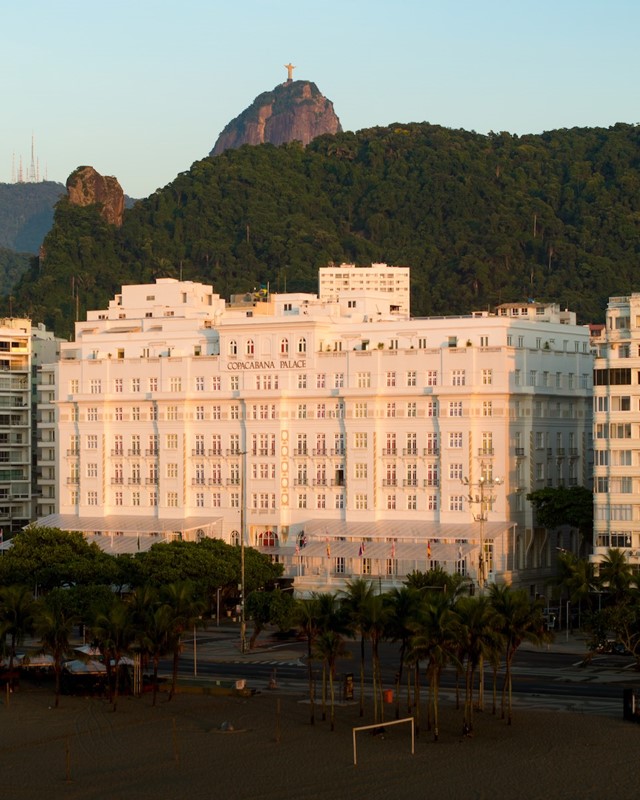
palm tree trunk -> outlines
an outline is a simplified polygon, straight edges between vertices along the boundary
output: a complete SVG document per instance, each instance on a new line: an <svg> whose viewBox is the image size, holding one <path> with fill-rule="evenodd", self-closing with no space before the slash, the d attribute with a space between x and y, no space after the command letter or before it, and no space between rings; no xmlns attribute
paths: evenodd
<svg viewBox="0 0 640 800"><path fill-rule="evenodd" d="M439 691L439 671L435 671L433 677L433 684L432 688L433 704L434 732L434 741L438 742L439 734L438 699Z"/></svg>
<svg viewBox="0 0 640 800"><path fill-rule="evenodd" d="M159 654L154 654L153 661L153 675L152 679L153 683L152 688L152 705L155 706L156 704L158 688L158 678L159 658Z"/></svg>
<svg viewBox="0 0 640 800"><path fill-rule="evenodd" d="M511 662L512 654L508 654L507 658L506 671L506 677L508 693L507 718L507 724L510 725L512 724L512 687L511 666Z"/></svg>
<svg viewBox="0 0 640 800"><path fill-rule="evenodd" d="M496 664L493 667L492 696L492 713L495 717L497 709L497 684L498 668Z"/></svg>
<svg viewBox="0 0 640 800"><path fill-rule="evenodd" d="M484 660L482 654L479 659L478 670L478 701L477 708L480 712L484 710Z"/></svg>
<svg viewBox="0 0 640 800"><path fill-rule="evenodd" d="M360 704L359 713L360 717L364 717L364 692L365 670L365 642L364 635L361 635L360 646L361 650L360 669Z"/></svg>
<svg viewBox="0 0 640 800"><path fill-rule="evenodd" d="M414 695L414 707L415 729L416 735L419 735L420 723L420 680L419 661L416 661L415 668Z"/></svg>
<svg viewBox="0 0 640 800"><path fill-rule="evenodd" d="M396 693L395 704L395 718L400 719L400 692L403 674L403 669L406 647L406 642L403 638L401 646L399 659L400 659L399 669L396 675L395 689Z"/></svg>
<svg viewBox="0 0 640 800"><path fill-rule="evenodd" d="M172 684L168 699L171 700L177 688L178 670L180 647L180 642L178 642L173 654L172 677Z"/></svg>
<svg viewBox="0 0 640 800"><path fill-rule="evenodd" d="M309 691L310 713L310 724L315 725L315 714L314 691L312 655L312 640L311 636L308 636L308 671Z"/></svg>
<svg viewBox="0 0 640 800"><path fill-rule="evenodd" d="M327 670L326 661L327 660L323 661L322 674L322 702L321 706L322 710L322 721L326 721L326 704L327 682Z"/></svg>
<svg viewBox="0 0 640 800"><path fill-rule="evenodd" d="M335 712L334 689L334 664L330 662L329 667L329 677L330 699L330 730L333 732L335 728Z"/></svg>

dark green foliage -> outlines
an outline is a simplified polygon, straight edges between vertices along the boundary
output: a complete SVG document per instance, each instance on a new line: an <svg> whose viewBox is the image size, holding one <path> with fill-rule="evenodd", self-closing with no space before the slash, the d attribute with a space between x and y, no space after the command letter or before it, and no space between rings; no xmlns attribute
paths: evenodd
<svg viewBox="0 0 640 800"><path fill-rule="evenodd" d="M15 310L51 324L60 335L68 334L77 308L72 284L79 294L78 311L105 306L122 283L140 283L168 276L210 282L223 297L268 283L276 291L316 290L318 267L333 262L404 264L412 267L412 307L415 315L462 313L504 302L531 298L556 301L577 311L582 320L601 320L607 297L635 290L640 241L640 127L620 123L608 129L570 129L520 137L504 133L484 135L425 124L396 125L317 138L305 149L298 144L247 146L196 162L191 169L126 212L121 230L107 225L94 209L58 204L54 227L45 241L46 259L42 265L34 264L15 291Z"/></svg>
<svg viewBox="0 0 640 800"><path fill-rule="evenodd" d="M569 487L545 488L527 495L527 500L532 503L536 511L536 518L537 524L549 528L554 528L566 525L579 529L586 541L590 541L593 528L593 494L591 490L581 486Z"/></svg>
<svg viewBox="0 0 640 800"><path fill-rule="evenodd" d="M19 252L36 254L46 234L52 225L54 205L65 192L65 187L59 183L48 181L34 183L18 183L10 184L0 183L0 246Z"/></svg>
<svg viewBox="0 0 640 800"><path fill-rule="evenodd" d="M10 295L14 287L29 267L31 255L23 253L17 253L11 250L0 247L0 295Z"/></svg>

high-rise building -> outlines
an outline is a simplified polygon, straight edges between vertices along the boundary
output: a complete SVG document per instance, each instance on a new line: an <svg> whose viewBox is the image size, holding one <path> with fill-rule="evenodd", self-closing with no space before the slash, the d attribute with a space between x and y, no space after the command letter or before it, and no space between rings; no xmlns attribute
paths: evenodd
<svg viewBox="0 0 640 800"><path fill-rule="evenodd" d="M626 296L611 297L608 303L605 326L594 326L592 340L595 351L593 399L594 409L594 526L593 559L600 562L610 548L621 548L632 565L640 565L640 499L638 495L640 480L640 446L639 442L640 404L640 292Z"/></svg>
<svg viewBox="0 0 640 800"><path fill-rule="evenodd" d="M536 525L526 493L548 486L587 484L590 479L592 358L587 328L576 325L575 316L551 304L508 304L464 316L413 320L394 303L382 309L378 290L342 293L325 300L310 294L249 294L230 307L207 285L162 278L154 284L124 287L107 309L90 312L86 321L76 323L75 341L63 344L56 374L58 511L41 522L82 531L112 551L143 548L160 539L218 536L238 544L244 523L245 542L282 561L301 593L334 585L354 575L371 576L385 586L401 582L409 571L436 566L466 574L476 582L515 578L535 592L543 593L561 541Z"/></svg>
<svg viewBox="0 0 640 800"><path fill-rule="evenodd" d="M32 517L31 499L31 324L29 319L15 318L0 319L0 529L4 534L19 529L29 523Z"/></svg>

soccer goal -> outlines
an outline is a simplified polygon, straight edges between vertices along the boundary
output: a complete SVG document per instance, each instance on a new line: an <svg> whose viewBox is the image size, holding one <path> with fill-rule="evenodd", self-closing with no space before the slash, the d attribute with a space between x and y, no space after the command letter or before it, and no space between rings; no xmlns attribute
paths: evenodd
<svg viewBox="0 0 640 800"><path fill-rule="evenodd" d="M385 721L386 722L371 725L355 727L352 729L353 741L353 756L354 766L357 766L357 733L363 731L390 727L392 725L399 725L405 723L409 723L411 728L411 754L414 755L415 751L415 726L413 717L399 719L401 720Z"/></svg>

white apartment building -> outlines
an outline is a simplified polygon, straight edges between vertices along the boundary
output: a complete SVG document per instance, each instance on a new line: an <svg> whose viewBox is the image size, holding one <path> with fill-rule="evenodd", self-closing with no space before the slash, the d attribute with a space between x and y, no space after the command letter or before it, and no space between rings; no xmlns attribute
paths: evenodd
<svg viewBox="0 0 640 800"><path fill-rule="evenodd" d="M328 302L333 302L346 296L356 303L355 294L365 295L371 298L377 295L379 302L373 306L373 314L396 313L406 317L410 312L410 267L392 266L382 263L375 263L369 266L358 266L354 264L342 264L338 267L334 266L320 267L319 272L319 299Z"/></svg>
<svg viewBox="0 0 640 800"><path fill-rule="evenodd" d="M592 341L596 354L594 366L594 525L593 558L598 563L610 548L621 548L632 565L640 565L640 293L634 293L628 296L611 297L607 306L605 327L595 330Z"/></svg>
<svg viewBox="0 0 640 800"><path fill-rule="evenodd" d="M31 502L31 336L31 323L29 319L15 318L5 318L0 321L0 529L3 533L18 530L29 522L32 517Z"/></svg>
<svg viewBox="0 0 640 800"><path fill-rule="evenodd" d="M274 295L231 308L207 285L160 278L154 285L125 286L105 310L90 312L86 321L76 323L75 342L63 344L56 374L58 511L39 522L84 532L113 552L146 548L159 539L217 536L238 544L244 508L244 541L281 560L299 592L336 587L352 575L369 575L385 587L401 583L407 573L437 565L478 578L481 549L488 579L514 578L536 592L544 592L558 545L570 545L535 527L526 493L545 486L587 483L590 476L592 359L588 329L575 325L575 316L553 305L517 304L455 318L413 319L395 309L381 313L378 292L338 293L331 302L309 294Z"/></svg>

